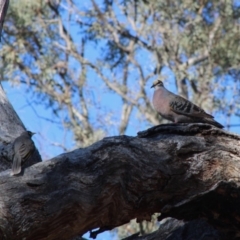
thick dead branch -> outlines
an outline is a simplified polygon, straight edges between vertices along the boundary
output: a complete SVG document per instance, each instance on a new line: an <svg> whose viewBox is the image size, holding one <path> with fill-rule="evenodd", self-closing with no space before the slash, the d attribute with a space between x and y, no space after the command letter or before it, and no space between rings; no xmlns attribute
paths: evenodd
<svg viewBox="0 0 240 240"><path fill-rule="evenodd" d="M20 136L21 133L26 130L26 129L10 103L6 97L5 93L0 83L0 124L0 154L1 158L0 163L0 171L3 171L7 169L10 169L12 165L13 154L12 143L16 137ZM25 167L29 166L41 161L41 156L40 156L38 151L36 151L33 158L28 161L24 166Z"/></svg>
<svg viewBox="0 0 240 240"><path fill-rule="evenodd" d="M222 239L217 231L203 220L202 219L194 220L189 222L185 222L181 220L177 220L172 218L166 218L160 222L160 226L158 230L150 234L142 236L137 236L140 234L135 234L127 238L123 239L124 240L179 240L187 240L185 239L194 240L192 239L201 240L215 240Z"/></svg>
<svg viewBox="0 0 240 240"><path fill-rule="evenodd" d="M11 104L6 97L6 96L1 84L0 85L0 113L1 111L0 117L0 121L1 125L0 130L0 142L2 143L6 143L19 136L25 129L24 125L23 124L13 108Z"/></svg>
<svg viewBox="0 0 240 240"><path fill-rule="evenodd" d="M140 221L145 219L149 220L152 213L161 212L161 218L172 216L179 219L188 220L204 218L215 228L225 235L230 234L234 236L239 234L240 224L240 211L239 204L240 196L239 185L240 153L240 137L218 129L206 124L170 124L152 128L136 137L123 136L106 138L85 149L79 149L69 153L63 154L51 160L36 164L26 169L23 176L15 177L10 176L10 171L2 172L0 176L0 190L5 193L0 195L1 208L0 213L0 237L4 239L68 239L99 227L99 232L110 229L128 222L131 219L136 218ZM93 231L92 237L98 233Z"/></svg>
<svg viewBox="0 0 240 240"><path fill-rule="evenodd" d="M0 124L0 143L2 143L2 145L0 145L0 154L1 158L0 165L0 171L3 171L7 169L11 168L13 156L12 144L8 144L21 134L25 129L24 125L23 124L10 103L7 98L1 84L0 85Z"/></svg>

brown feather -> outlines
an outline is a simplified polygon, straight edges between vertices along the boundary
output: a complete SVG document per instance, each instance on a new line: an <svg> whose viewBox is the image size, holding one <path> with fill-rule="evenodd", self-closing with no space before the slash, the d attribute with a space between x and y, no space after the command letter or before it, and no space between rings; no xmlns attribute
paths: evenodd
<svg viewBox="0 0 240 240"><path fill-rule="evenodd" d="M214 118L213 116L207 113L201 108L194 104L182 97L176 95L175 99L174 100L170 102L170 109L174 112L178 114L180 114L191 117L203 118L206 117L210 118Z"/></svg>

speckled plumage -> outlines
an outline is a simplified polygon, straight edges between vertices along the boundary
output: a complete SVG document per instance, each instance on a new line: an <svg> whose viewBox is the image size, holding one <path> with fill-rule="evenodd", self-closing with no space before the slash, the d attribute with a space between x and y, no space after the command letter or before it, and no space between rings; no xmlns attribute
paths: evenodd
<svg viewBox="0 0 240 240"><path fill-rule="evenodd" d="M224 128L221 124L214 120L213 116L207 113L202 109L196 105L186 99L175 94L171 92L166 89L161 81L157 80L152 85L155 89L153 97L153 105L155 109L163 118L167 119L176 123L188 123L193 122L208 123L213 125L219 128Z"/></svg>

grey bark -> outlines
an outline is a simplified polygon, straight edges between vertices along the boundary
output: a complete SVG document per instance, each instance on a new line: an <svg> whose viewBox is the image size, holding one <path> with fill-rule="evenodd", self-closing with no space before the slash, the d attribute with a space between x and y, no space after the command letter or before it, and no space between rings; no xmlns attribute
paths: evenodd
<svg viewBox="0 0 240 240"><path fill-rule="evenodd" d="M92 232L91 236L95 237L98 232L111 229L126 223L131 219L136 218L140 221L150 219L152 213L161 212L160 220L167 217L172 217L188 221L195 219L204 219L223 236L232 236L231 240L239 234L240 216L239 200L240 196L239 185L240 153L240 137L218 129L206 124L169 124L155 127L141 133L136 137L122 136L106 138L87 148L76 150L59 156L48 161L42 162L25 169L24 175L16 177L10 176L10 170L5 171L0 174L0 191L5 193L0 195L0 236L4 239L69 239L100 227L98 231Z"/></svg>
<svg viewBox="0 0 240 240"><path fill-rule="evenodd" d="M0 164L0 172L11 168L12 165L13 155L14 154L12 144L15 138L21 135L22 132L26 130L26 129L22 122L9 101L8 100L4 91L1 84L0 85L0 144L0 155L1 159ZM41 161L41 157L38 151L35 151L33 157L27 161L23 167L23 169L36 163Z"/></svg>
<svg viewBox="0 0 240 240"><path fill-rule="evenodd" d="M24 131L25 131L25 128L23 124L10 103L7 98L1 84L0 85L0 124L0 144L1 142L0 149L1 158L0 165L0 171L2 171L11 168L13 156L13 153L11 143L17 137Z"/></svg>
<svg viewBox="0 0 240 240"><path fill-rule="evenodd" d="M10 142L17 137L25 130L26 130L24 126L11 104L8 100L3 89L1 83L0 86L0 113L1 111L0 118L0 124L1 122L0 131L0 142L3 143L8 143Z"/></svg>
<svg viewBox="0 0 240 240"><path fill-rule="evenodd" d="M150 234L148 234L144 236L138 236L139 234L138 233L124 239L122 240L215 240L222 239L222 238L217 230L216 230L205 221L201 219L194 220L189 222L185 222L181 220L177 220L172 218L166 218L160 222L160 226L158 230Z"/></svg>

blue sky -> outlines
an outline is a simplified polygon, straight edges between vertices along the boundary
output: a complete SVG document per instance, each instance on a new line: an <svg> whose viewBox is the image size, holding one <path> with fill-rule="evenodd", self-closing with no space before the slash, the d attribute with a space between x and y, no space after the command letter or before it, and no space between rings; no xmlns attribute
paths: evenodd
<svg viewBox="0 0 240 240"><path fill-rule="evenodd" d="M31 92L26 92L26 86L18 85L11 86L8 82L3 82L3 87L9 100L11 103L27 129L28 129L39 134L34 135L34 140L38 148L42 155L44 160L49 159L64 152L62 148L56 145L61 145L66 146L67 149L74 149L74 142L72 138L72 134L70 132L64 131L61 127L54 123L48 120L58 121L58 119L55 120L56 117L52 114L51 109L47 109L44 105L35 104L32 100L35 98ZM144 130L144 127L151 127L144 124L136 127L131 123L127 129L126 134L132 136L136 136L137 131ZM102 100L102 104L107 106L108 104L112 102L112 96L105 94L105 96ZM216 120L224 124L225 117L221 114L216 116ZM232 127L228 130L235 133L240 133L240 127ZM239 118L233 117L231 119L231 124L239 124ZM176 91L175 87L170 87L172 86L171 81L165 86L174 92ZM232 97L230 93L226 96L230 101ZM152 94L152 91L149 87L149 98ZM120 102L115 102L112 104L120 105ZM113 132L112 135L117 135L117 132Z"/></svg>

